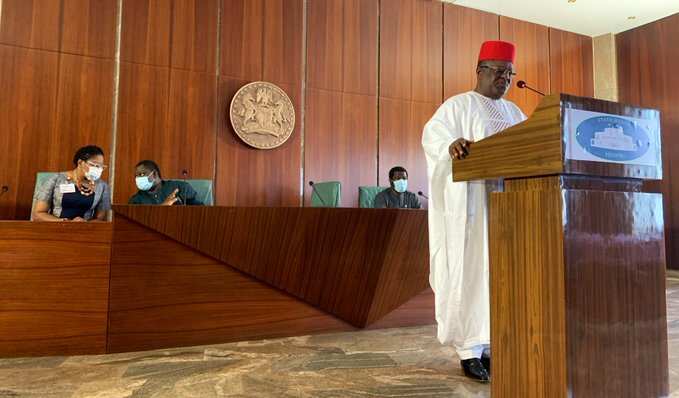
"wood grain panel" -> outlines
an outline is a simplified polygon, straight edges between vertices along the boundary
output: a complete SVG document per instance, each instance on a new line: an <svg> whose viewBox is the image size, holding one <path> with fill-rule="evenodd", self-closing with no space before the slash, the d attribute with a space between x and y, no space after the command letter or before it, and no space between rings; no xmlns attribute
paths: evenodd
<svg viewBox="0 0 679 398"><path fill-rule="evenodd" d="M229 265L244 273L332 314L358 327L363 327L394 310L423 291L428 287L426 212L417 210L401 211L394 209L356 209L244 207L179 207L165 208L149 206L115 206L117 214L131 219Z"/></svg>
<svg viewBox="0 0 679 398"><path fill-rule="evenodd" d="M497 40L499 36L499 15L450 4L444 4L444 28L443 51L444 75L444 99L474 89L477 82L476 68L481 44L488 40Z"/></svg>
<svg viewBox="0 0 679 398"><path fill-rule="evenodd" d="M49 146L45 144L45 134L54 130L56 89L58 78L58 54L0 45L0 147L5 149L5 153L0 159L0 185L5 185L10 188L0 199L0 219L28 219L31 207L36 172L47 169Z"/></svg>
<svg viewBox="0 0 679 398"><path fill-rule="evenodd" d="M90 56L111 58L115 57L115 40L118 5L118 0L68 0L64 1L61 51L67 53Z"/></svg>
<svg viewBox="0 0 679 398"><path fill-rule="evenodd" d="M247 80L262 80L263 50L264 0L222 0L221 17L221 74L234 79Z"/></svg>
<svg viewBox="0 0 679 398"><path fill-rule="evenodd" d="M665 225L667 261L669 268L679 269L679 212L674 204L679 202L679 184L674 182L679 174L679 154L674 149L679 143L679 112L675 106L679 99L679 76L673 71L679 60L679 49L673 44L679 34L679 14L671 16L647 25L616 35L619 94L620 101L660 109L663 135L663 178L661 188L664 195Z"/></svg>
<svg viewBox="0 0 679 398"><path fill-rule="evenodd" d="M421 146L422 128L438 108L437 104L415 102L381 98L380 102L379 173L378 181L380 186L389 186L389 180L388 171L395 166L404 166L409 172L408 190L416 193L422 190L427 196L428 184L425 156ZM420 198L423 208L427 207L426 200Z"/></svg>
<svg viewBox="0 0 679 398"><path fill-rule="evenodd" d="M241 206L299 206L301 202L301 135L300 131L301 117L296 117L296 125L291 137L283 146L270 150L259 150L251 148L241 141L234 132L227 116L230 102L238 89L248 82L239 80L221 77L219 85L219 125L217 143L217 175L215 185L216 203L220 205ZM301 101L297 89L291 90L290 86L281 85L291 99L299 115Z"/></svg>
<svg viewBox="0 0 679 398"><path fill-rule="evenodd" d="M490 265L491 347L493 358L493 381L491 391L492 397L567 397L567 386L565 293L562 220L561 216L562 202L560 189L553 190L498 193L491 194L489 216Z"/></svg>
<svg viewBox="0 0 679 398"><path fill-rule="evenodd" d="M98 354L105 353L108 303L109 262L112 225L105 223L53 223L1 222L0 227L0 356L7 356Z"/></svg>
<svg viewBox="0 0 679 398"><path fill-rule="evenodd" d="M263 80L286 85L301 87L303 55L302 45L304 34L304 0L266 0L264 10L263 29Z"/></svg>
<svg viewBox="0 0 679 398"><path fill-rule="evenodd" d="M347 92L357 94L376 95L377 87L376 79L377 71L377 18L378 6L376 0L323 0L308 3L307 52L307 87L311 88Z"/></svg>
<svg viewBox="0 0 679 398"><path fill-rule="evenodd" d="M517 75L512 81L513 86L508 93L505 98L514 102L527 115L531 115L541 99L539 95L528 90L515 88L515 83L520 80L524 80L531 86L544 93L550 93L549 33L547 27L506 17L500 16L500 39L514 43L516 47L516 57L515 68Z"/></svg>
<svg viewBox="0 0 679 398"><path fill-rule="evenodd" d="M129 198L136 190L134 183L134 166L140 160L149 158L153 159L165 146L163 139L167 133L166 125L168 112L169 82L169 69L165 68L133 64L122 62L120 69L119 107L116 156L116 168L114 202L126 203ZM164 165L160 164L161 170Z"/></svg>
<svg viewBox="0 0 679 398"><path fill-rule="evenodd" d="M161 66L170 66L170 55L172 11L172 0L123 0L121 48L121 60L130 62Z"/></svg>
<svg viewBox="0 0 679 398"><path fill-rule="evenodd" d="M590 97L594 96L593 80L592 37L581 35L552 28L549 28L550 60L550 87L552 93L562 93L580 96Z"/></svg>
<svg viewBox="0 0 679 398"><path fill-rule="evenodd" d="M192 345L300 335L324 332L354 330L349 324L249 277L227 265L200 254L177 242L128 220L123 217L116 217L111 272L111 307L109 333L109 352L116 352L187 345ZM428 324L433 322L433 298L430 290L425 290L375 325L384 327ZM202 234L201 242L209 244L204 238L220 238L213 234ZM252 253L252 247L242 246L233 249ZM206 224L205 232L210 231L213 225ZM211 210L195 208L200 212ZM292 260L287 256L280 261ZM258 263L258 258L252 262L253 266ZM296 211L300 209L279 210ZM257 209L244 210L251 212Z"/></svg>
<svg viewBox="0 0 679 398"><path fill-rule="evenodd" d="M421 0L394 0L380 3L380 96L384 97L437 103L441 102L442 92L442 57L443 7L440 2Z"/></svg>
<svg viewBox="0 0 679 398"><path fill-rule="evenodd" d="M217 129L215 117L217 110L217 79L215 75L176 70L172 70L171 75L167 134L162 139L163 145L157 149L161 151L157 156L163 165L164 178L181 178L184 170L188 173L186 178L205 179L213 179L216 154L216 139Z"/></svg>
<svg viewBox="0 0 679 398"><path fill-rule="evenodd" d="M24 47L57 51L59 48L60 26L62 7L62 0L3 0L1 13L0 30L0 43Z"/></svg>
<svg viewBox="0 0 679 398"><path fill-rule="evenodd" d="M669 395L666 307L665 296L665 261L661 194L575 190L565 192L564 247L566 265L567 351L569 392L573 396L591 396L660 397ZM607 358L608 365L604 367L597 365L601 358Z"/></svg>
<svg viewBox="0 0 679 398"><path fill-rule="evenodd" d="M187 69L194 71L214 74L217 70L216 55L218 33L217 29L219 0L176 0L174 4L172 14L173 20L172 27L171 67Z"/></svg>
<svg viewBox="0 0 679 398"><path fill-rule="evenodd" d="M340 181L342 185L342 195L340 205L344 207L358 207L358 186L377 184L377 97L308 89L307 96L305 143L305 181ZM306 189L305 204L310 204L311 190Z"/></svg>
<svg viewBox="0 0 679 398"><path fill-rule="evenodd" d="M84 145L93 144L103 148L107 163L110 158L110 152L112 121L113 79L113 61L109 60L62 54L60 65L57 106L55 129L46 138L49 148L49 166L47 170L67 170L73 168L72 159L76 150ZM107 178L106 171L102 178Z"/></svg>

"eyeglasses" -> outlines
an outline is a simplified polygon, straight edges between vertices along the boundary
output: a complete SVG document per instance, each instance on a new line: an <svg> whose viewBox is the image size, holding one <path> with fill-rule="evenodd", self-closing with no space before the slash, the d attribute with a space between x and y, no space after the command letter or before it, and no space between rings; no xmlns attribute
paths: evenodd
<svg viewBox="0 0 679 398"><path fill-rule="evenodd" d="M493 71L496 77L504 77L502 76L512 77L516 75L516 74L512 69L498 68L493 67L485 65L481 65L480 68L484 68Z"/></svg>
<svg viewBox="0 0 679 398"><path fill-rule="evenodd" d="M86 164L92 167L98 168L105 169L108 167L107 165L99 164L94 163L90 161L86 161Z"/></svg>

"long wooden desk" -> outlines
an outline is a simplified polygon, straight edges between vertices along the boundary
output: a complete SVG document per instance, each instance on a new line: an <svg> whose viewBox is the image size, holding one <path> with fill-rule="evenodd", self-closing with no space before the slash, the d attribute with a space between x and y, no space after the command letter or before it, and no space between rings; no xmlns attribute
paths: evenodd
<svg viewBox="0 0 679 398"><path fill-rule="evenodd" d="M0 356L96 354L362 329L419 325L434 323L433 296L428 286L428 249L426 211L406 210L286 208L257 208L116 206L113 223L36 223L12 221L0 222Z"/></svg>

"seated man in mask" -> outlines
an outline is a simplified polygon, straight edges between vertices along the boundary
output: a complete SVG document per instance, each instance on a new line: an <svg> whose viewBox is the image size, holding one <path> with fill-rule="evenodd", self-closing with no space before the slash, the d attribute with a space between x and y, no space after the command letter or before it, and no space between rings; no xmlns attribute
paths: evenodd
<svg viewBox="0 0 679 398"><path fill-rule="evenodd" d="M196 199L197 192L187 182L172 180L170 181L162 179L159 167L154 161L148 160L142 160L136 165L135 176L135 181L138 191L128 201L129 204L151 205L162 205L171 206L176 204L193 205L203 205L203 203Z"/></svg>
<svg viewBox="0 0 679 398"><path fill-rule="evenodd" d="M414 193L407 191L407 185L408 175L406 169L399 166L397 166L392 168L389 172L390 187L376 195L374 202L374 208L406 208L419 209L421 206L418 198Z"/></svg>

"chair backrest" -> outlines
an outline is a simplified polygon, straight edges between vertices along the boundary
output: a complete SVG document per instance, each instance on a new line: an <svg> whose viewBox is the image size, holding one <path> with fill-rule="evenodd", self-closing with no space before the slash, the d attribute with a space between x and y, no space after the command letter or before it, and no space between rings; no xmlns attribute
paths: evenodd
<svg viewBox="0 0 679 398"><path fill-rule="evenodd" d="M32 204L30 219L32 222L33 218L33 213L36 203L35 196L37 191L42 184L51 177L59 173L57 172L38 172L36 175L36 181L34 186L34 190Z"/></svg>
<svg viewBox="0 0 679 398"><path fill-rule="evenodd" d="M334 181L327 182L321 182L315 183L312 189L311 202L311 207L338 207L340 202L341 194L341 186L340 182Z"/></svg>
<svg viewBox="0 0 679 398"><path fill-rule="evenodd" d="M374 186L361 186L358 188L359 194L359 208L374 208L374 202L375 198L378 194L388 188L385 187Z"/></svg>
<svg viewBox="0 0 679 398"><path fill-rule="evenodd" d="M186 180L169 180L172 181L184 181L190 185L197 192L196 199L200 201L207 206L214 206L213 184L213 180L201 179L188 179Z"/></svg>

